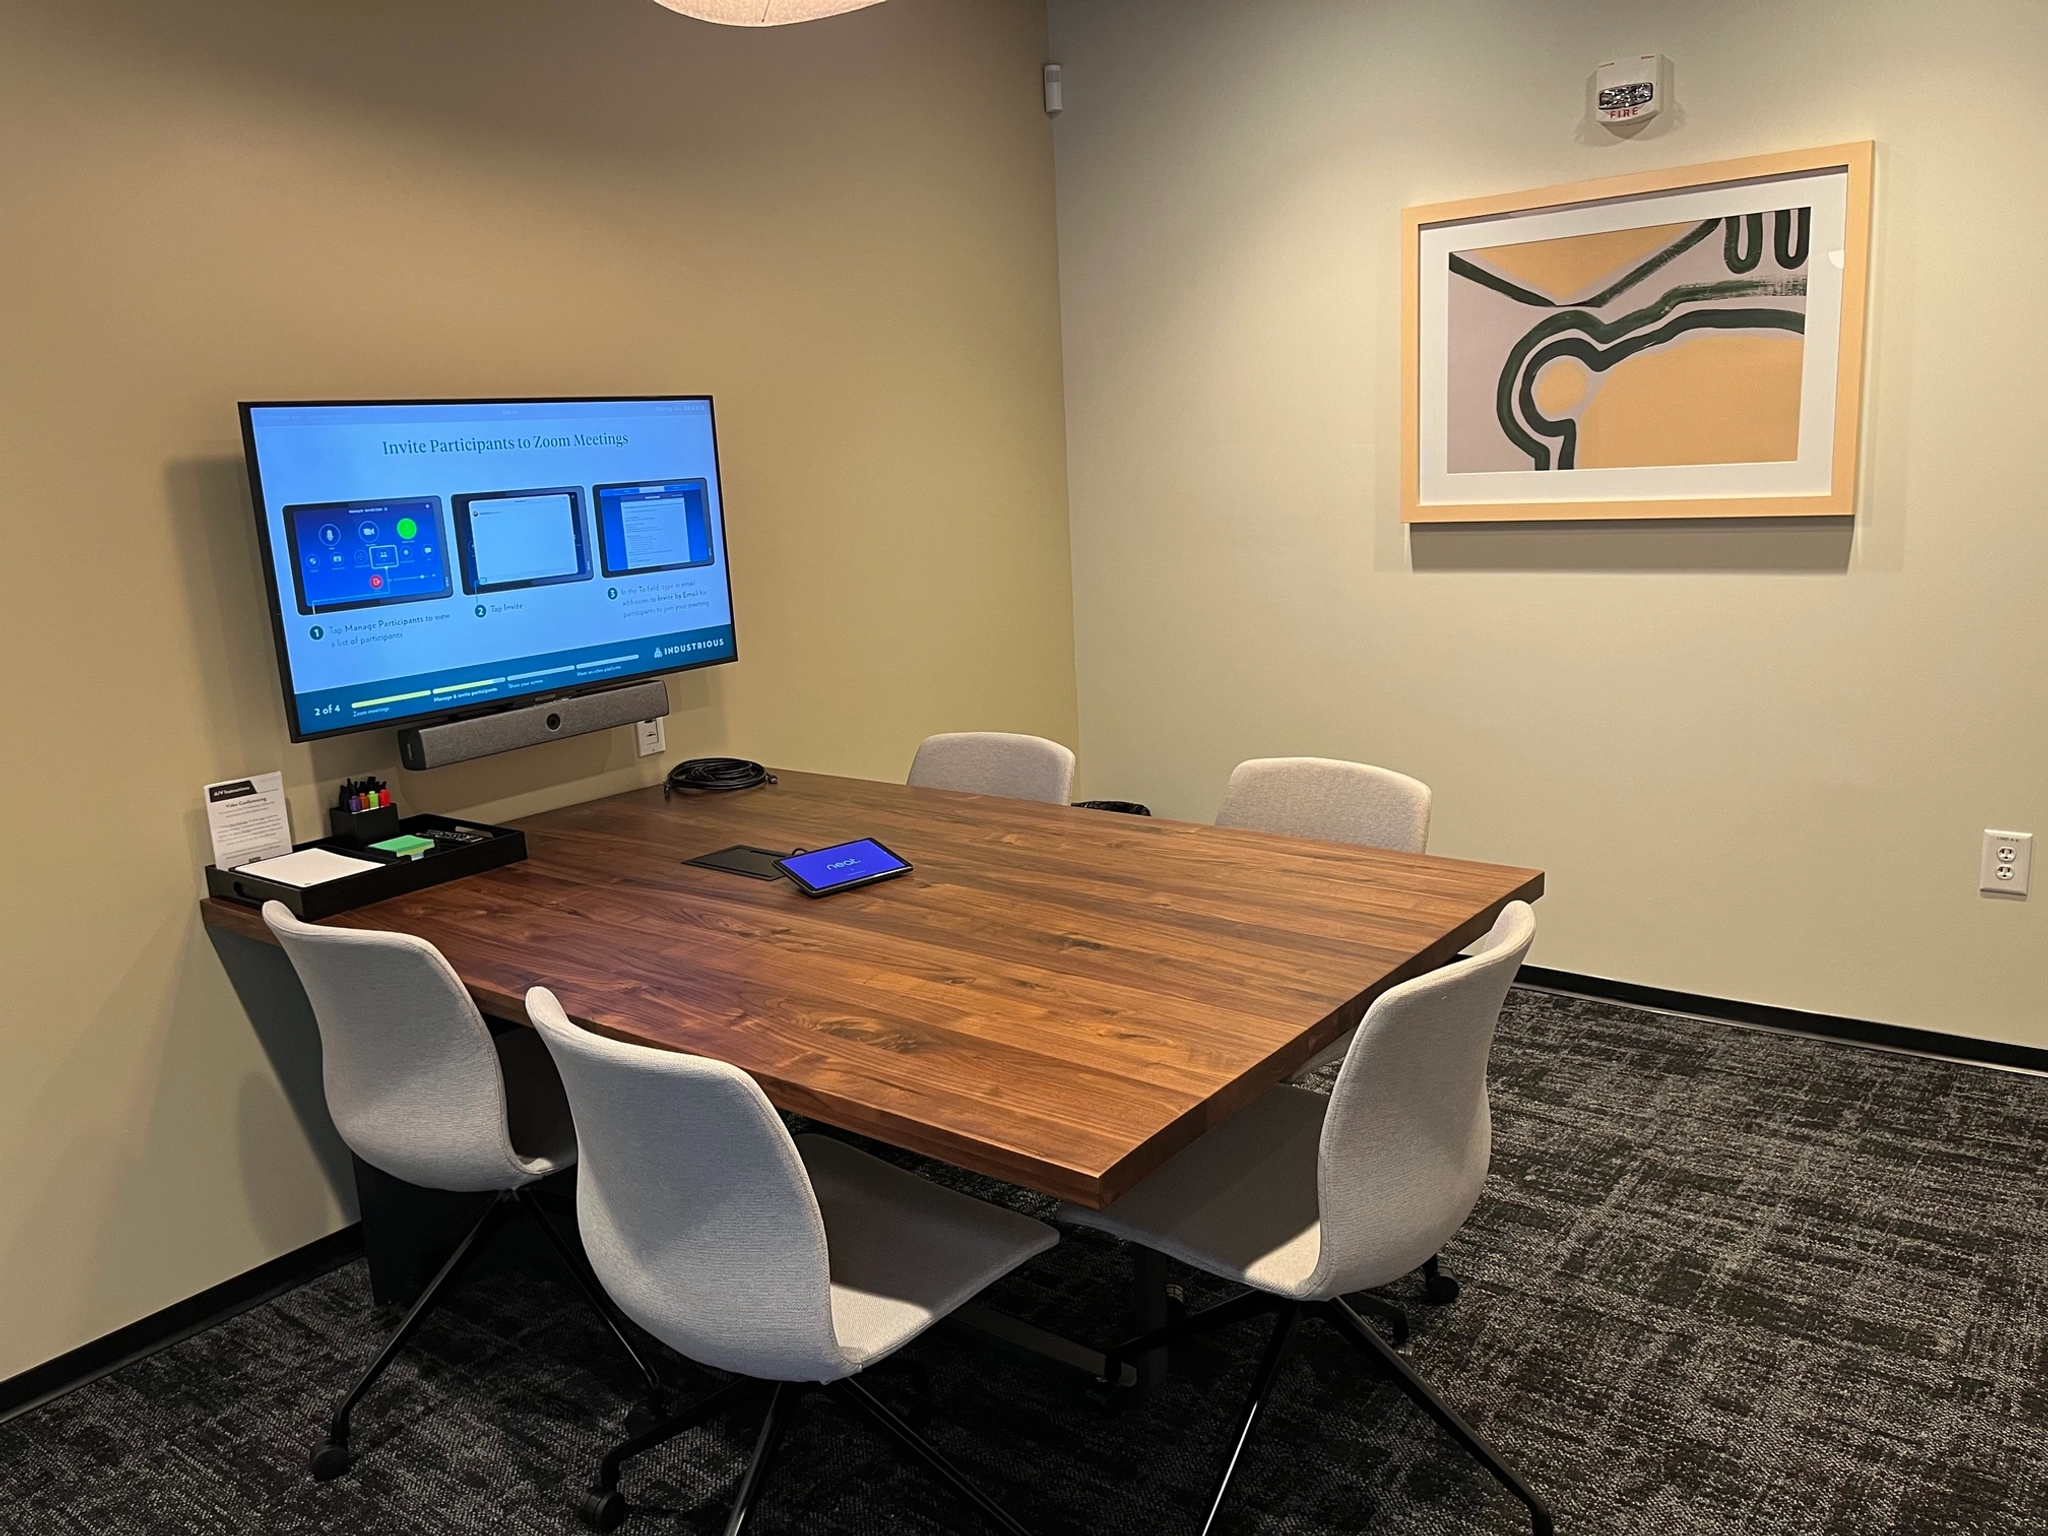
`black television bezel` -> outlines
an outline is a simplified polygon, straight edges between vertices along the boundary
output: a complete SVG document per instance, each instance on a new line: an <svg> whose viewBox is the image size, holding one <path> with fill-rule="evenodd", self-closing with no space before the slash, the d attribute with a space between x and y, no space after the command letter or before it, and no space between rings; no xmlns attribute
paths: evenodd
<svg viewBox="0 0 2048 1536"><path fill-rule="evenodd" d="M628 682L734 663L738 658L736 614L733 609L729 541L724 547L728 613L733 615L733 649L729 656L676 665L669 661L583 685L541 691L466 707L310 732L301 729L285 633L285 621L253 427L253 411L260 409L300 409L325 407L498 406L569 404L704 402L711 419L714 475L719 486L719 536L726 538L724 484L713 396L690 394L365 399L263 400L238 402L246 460L289 739L294 744L384 729L396 730L425 728L612 690Z"/></svg>

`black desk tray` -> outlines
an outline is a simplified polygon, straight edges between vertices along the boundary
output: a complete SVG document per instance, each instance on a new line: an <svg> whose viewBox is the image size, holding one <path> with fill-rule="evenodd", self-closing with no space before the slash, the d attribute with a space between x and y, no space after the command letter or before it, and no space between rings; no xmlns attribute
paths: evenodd
<svg viewBox="0 0 2048 1536"><path fill-rule="evenodd" d="M377 861L380 867L310 887L291 886L208 865L205 872L209 894L254 906L276 899L302 920L313 921L527 859L525 834L516 829L422 813L403 819L400 831L417 837L458 830L486 833L485 841L445 844L415 859L404 859L375 850L355 847L331 838L296 845L295 849L324 848L344 856Z"/></svg>

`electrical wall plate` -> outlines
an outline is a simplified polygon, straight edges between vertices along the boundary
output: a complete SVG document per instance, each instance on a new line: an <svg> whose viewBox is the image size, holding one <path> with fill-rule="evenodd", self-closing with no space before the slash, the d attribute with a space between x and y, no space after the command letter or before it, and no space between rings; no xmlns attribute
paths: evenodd
<svg viewBox="0 0 2048 1536"><path fill-rule="evenodd" d="M1982 856L1980 874L1980 891L1987 894L2024 897L2029 893L2032 834L1986 829L1983 834Z"/></svg>
<svg viewBox="0 0 2048 1536"><path fill-rule="evenodd" d="M637 754L642 757L658 755L665 751L665 721L658 717L653 719L637 722L634 727Z"/></svg>

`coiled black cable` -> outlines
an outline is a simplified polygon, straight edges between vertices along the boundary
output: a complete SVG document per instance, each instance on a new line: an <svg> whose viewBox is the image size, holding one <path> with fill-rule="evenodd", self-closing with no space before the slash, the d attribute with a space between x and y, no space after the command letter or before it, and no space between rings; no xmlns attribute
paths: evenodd
<svg viewBox="0 0 2048 1536"><path fill-rule="evenodd" d="M681 762L670 770L663 784L665 800L678 791L708 793L744 790L778 783L777 778L759 763L735 758L699 758Z"/></svg>

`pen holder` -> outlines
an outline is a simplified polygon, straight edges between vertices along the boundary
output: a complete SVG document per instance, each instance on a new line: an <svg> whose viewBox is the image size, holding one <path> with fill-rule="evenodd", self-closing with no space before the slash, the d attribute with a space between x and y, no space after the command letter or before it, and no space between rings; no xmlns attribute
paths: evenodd
<svg viewBox="0 0 2048 1536"><path fill-rule="evenodd" d="M399 809L393 804L359 812L353 812L340 807L330 807L328 813L332 839L350 846L361 848L399 836L401 831Z"/></svg>

